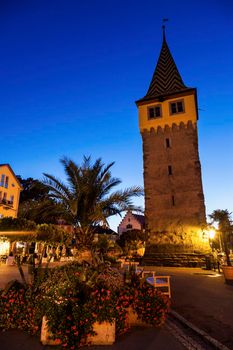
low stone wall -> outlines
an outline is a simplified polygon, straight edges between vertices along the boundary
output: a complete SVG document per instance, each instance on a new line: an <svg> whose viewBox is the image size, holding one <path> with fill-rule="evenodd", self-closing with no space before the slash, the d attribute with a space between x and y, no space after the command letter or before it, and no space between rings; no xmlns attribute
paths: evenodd
<svg viewBox="0 0 233 350"><path fill-rule="evenodd" d="M206 259L204 254L186 253L168 253L162 252L164 253L149 253L145 254L141 263L142 266L148 266L146 265L157 266L180 267L205 267L206 265Z"/></svg>

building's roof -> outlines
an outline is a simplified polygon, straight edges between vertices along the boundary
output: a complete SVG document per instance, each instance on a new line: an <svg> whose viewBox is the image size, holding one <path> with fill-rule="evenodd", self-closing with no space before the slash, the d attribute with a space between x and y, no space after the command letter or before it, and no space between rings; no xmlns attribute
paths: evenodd
<svg viewBox="0 0 233 350"><path fill-rule="evenodd" d="M147 93L143 98L136 102L141 102L153 99L180 92L184 92L191 88L186 87L184 83L178 70L169 48L166 41L165 33L163 33L163 41L161 50L157 64Z"/></svg>
<svg viewBox="0 0 233 350"><path fill-rule="evenodd" d="M141 215L132 213L132 214L135 218L141 225L143 228L145 225L145 219L144 215Z"/></svg>
<svg viewBox="0 0 233 350"><path fill-rule="evenodd" d="M111 229L107 227L97 225L97 226L94 227L94 232L97 234L106 234L113 235L117 235L117 233Z"/></svg>
<svg viewBox="0 0 233 350"><path fill-rule="evenodd" d="M19 186L21 190L23 189L22 186L19 181L10 165L6 163L2 164L0 164L0 167L7 166L11 172Z"/></svg>

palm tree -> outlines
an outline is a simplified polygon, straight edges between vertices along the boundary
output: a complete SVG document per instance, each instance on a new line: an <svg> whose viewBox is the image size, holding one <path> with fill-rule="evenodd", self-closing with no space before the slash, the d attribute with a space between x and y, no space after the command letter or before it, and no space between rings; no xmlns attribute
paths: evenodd
<svg viewBox="0 0 233 350"><path fill-rule="evenodd" d="M229 255L229 247L228 249L229 243L229 237L233 232L233 227L232 223L231 214L228 210L224 210L216 209L218 210L214 210L212 214L210 215L209 216L212 221L218 223L220 234L221 232L221 237L222 241L223 249L226 255L227 265L231 267L231 263Z"/></svg>
<svg viewBox="0 0 233 350"><path fill-rule="evenodd" d="M106 165L102 162L101 158L97 159L92 165L91 158L84 156L82 164L80 166L70 159L66 158L61 159L67 179L66 184L54 176L49 174L44 174L45 178L43 182L49 188L49 196L62 206L66 217L73 224L76 229L76 235L79 244L86 247L91 247L93 240L96 226L105 224L108 225L107 219L116 214L121 215L121 212L131 209L132 210L136 209L132 203L131 199L135 196L141 196L143 192L142 188L137 186L128 188L124 190L112 191L122 181L118 178L112 177L110 170L114 162Z"/></svg>

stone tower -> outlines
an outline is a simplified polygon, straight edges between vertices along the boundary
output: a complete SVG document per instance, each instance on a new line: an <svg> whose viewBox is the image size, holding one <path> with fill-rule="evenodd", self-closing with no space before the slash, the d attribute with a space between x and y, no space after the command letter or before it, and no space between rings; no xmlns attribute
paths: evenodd
<svg viewBox="0 0 233 350"><path fill-rule="evenodd" d="M136 102L138 108L140 132L142 136L143 148L145 203L145 216L149 242L147 252L202 253L209 251L208 239L205 232L206 217L201 175L201 168L198 150L197 119L198 121L197 93L195 88L186 87L177 68L166 41L165 33L163 27L163 40L160 55L148 90L145 96Z"/></svg>

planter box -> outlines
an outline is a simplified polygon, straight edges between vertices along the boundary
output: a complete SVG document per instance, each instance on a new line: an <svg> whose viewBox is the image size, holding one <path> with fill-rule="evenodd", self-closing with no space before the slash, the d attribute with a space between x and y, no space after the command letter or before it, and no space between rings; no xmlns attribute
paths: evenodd
<svg viewBox="0 0 233 350"><path fill-rule="evenodd" d="M226 283L229 284L233 285L233 266L226 266L222 265L221 267L223 272Z"/></svg>
<svg viewBox="0 0 233 350"><path fill-rule="evenodd" d="M42 320L41 335L41 339L40 339L42 344L45 345L56 346L61 344L61 341L59 340L55 340L51 339L52 335L52 334L49 329L48 324L48 322L46 316L43 316Z"/></svg>
<svg viewBox="0 0 233 350"><path fill-rule="evenodd" d="M149 327L149 325L148 324L144 322L139 319L138 318L136 311L135 313L132 307L129 307L128 310L128 322L129 326L138 326Z"/></svg>
<svg viewBox="0 0 233 350"><path fill-rule="evenodd" d="M115 330L116 326L115 325L115 321L111 324L108 322L103 322L101 323L95 322L93 326L93 329L96 333L96 335L88 337L87 341L91 344L89 345L112 345L115 341Z"/></svg>

